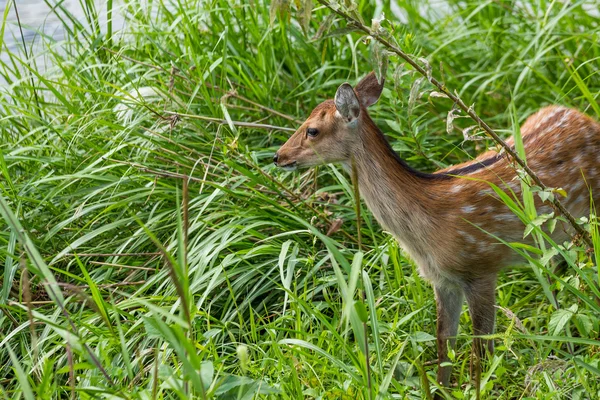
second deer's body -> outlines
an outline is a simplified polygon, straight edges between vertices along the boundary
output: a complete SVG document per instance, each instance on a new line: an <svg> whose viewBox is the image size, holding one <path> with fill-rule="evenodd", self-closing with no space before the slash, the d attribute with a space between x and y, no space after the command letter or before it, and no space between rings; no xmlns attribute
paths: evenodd
<svg viewBox="0 0 600 400"><path fill-rule="evenodd" d="M430 174L415 171L399 158L368 114L366 108L377 101L383 88L371 73L353 89L347 83L339 87L334 101L327 101L318 106L299 130L284 144L275 157L275 162L285 168L305 167L340 161L348 171L355 162L361 195L378 222L396 238L401 246L415 262L422 276L432 283L435 291L438 317L437 338L440 363L447 360L447 343L453 345L464 296L469 306L475 335L491 334L494 328L495 281L498 271L506 266L524 263L515 251L501 242L522 242L525 226L496 195L488 183L492 183L521 199L521 184L507 158L492 151L486 152L472 161ZM574 110L562 107L548 107L531 116L521 128L528 164L548 187L561 187L569 194L563 203L575 217L589 215L590 190L600 194L600 125L588 117ZM570 238L565 227L557 226L551 236L558 244ZM439 366L438 381L447 386L451 368ZM537 213L548 213L553 211L536 197ZM492 341L486 345L492 350Z"/></svg>

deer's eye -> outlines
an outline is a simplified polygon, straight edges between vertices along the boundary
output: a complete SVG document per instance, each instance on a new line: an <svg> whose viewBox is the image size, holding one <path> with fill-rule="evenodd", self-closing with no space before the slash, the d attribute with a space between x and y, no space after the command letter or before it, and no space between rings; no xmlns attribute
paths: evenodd
<svg viewBox="0 0 600 400"><path fill-rule="evenodd" d="M308 137L316 137L319 133L317 129L313 128L308 128L306 132Z"/></svg>

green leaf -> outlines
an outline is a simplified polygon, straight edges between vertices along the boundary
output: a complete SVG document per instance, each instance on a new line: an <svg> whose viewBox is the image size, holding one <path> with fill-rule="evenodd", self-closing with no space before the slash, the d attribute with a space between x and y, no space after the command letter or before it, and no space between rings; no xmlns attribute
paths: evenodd
<svg viewBox="0 0 600 400"><path fill-rule="evenodd" d="M205 391L206 390L208 390L213 380L214 374L214 366L212 362L210 361L204 361L201 363L200 370L200 377L203 383Z"/></svg>
<svg viewBox="0 0 600 400"><path fill-rule="evenodd" d="M551 334L555 336L561 332L573 316L574 312L569 309L559 309L554 312L551 317L549 323L549 330Z"/></svg>
<svg viewBox="0 0 600 400"><path fill-rule="evenodd" d="M355 301L354 306L355 309L361 322L366 323L368 320L368 315L367 310L365 304L361 301Z"/></svg>
<svg viewBox="0 0 600 400"><path fill-rule="evenodd" d="M544 252L544 253L540 260L540 263L544 266L546 266L553 257L559 254L558 249L554 248L556 247L552 247L548 249Z"/></svg>
<svg viewBox="0 0 600 400"><path fill-rule="evenodd" d="M22 394L26 400L34 400L35 398L31 387L28 379L30 375L26 373L20 363L18 358L10 346L5 342L5 346L8 351L10 359L13 365L14 371L15 369L17 379L20 384L20 388L22 392Z"/></svg>
<svg viewBox="0 0 600 400"><path fill-rule="evenodd" d="M428 333L420 331L419 331L410 335L410 340L414 342L421 342L436 341L435 337Z"/></svg>
<svg viewBox="0 0 600 400"><path fill-rule="evenodd" d="M158 326L159 323L164 323L156 318L152 317L143 317L142 319L146 334L148 338L159 339L163 339L162 335L161 330Z"/></svg>
<svg viewBox="0 0 600 400"><path fill-rule="evenodd" d="M589 337L593 329L593 323L591 317L585 314L579 313L575 315L574 321L575 325L582 336Z"/></svg>
<svg viewBox="0 0 600 400"><path fill-rule="evenodd" d="M547 224L548 230L551 233L553 233L556 227L557 220L556 218L552 218L550 219L549 219Z"/></svg>

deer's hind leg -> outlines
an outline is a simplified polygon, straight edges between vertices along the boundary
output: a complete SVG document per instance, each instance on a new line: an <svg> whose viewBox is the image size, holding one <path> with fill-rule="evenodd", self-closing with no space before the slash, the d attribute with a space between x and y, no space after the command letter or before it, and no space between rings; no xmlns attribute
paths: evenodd
<svg viewBox="0 0 600 400"><path fill-rule="evenodd" d="M471 360L471 377L474 378L476 390L476 398L480 399L481 365L481 359L488 354L493 354L494 346L493 340L481 338L480 336L494 333L495 317L495 298L496 274L493 275L469 280L464 289L473 325L473 331L475 336L473 339L473 356Z"/></svg>
<svg viewBox="0 0 600 400"><path fill-rule="evenodd" d="M496 275L473 279L466 283L464 290L470 313L473 325L473 329L475 337L473 343L474 347L474 351L477 356L484 356L486 352L493 353L494 346L492 340L483 339L476 336L488 335L494 333L495 317L495 297Z"/></svg>
<svg viewBox="0 0 600 400"><path fill-rule="evenodd" d="M444 386L448 386L452 369L451 366L441 366L442 363L449 361L448 354L448 345L453 349L455 344L459 320L463 302L463 291L459 286L446 282L442 284L435 285L435 293L437 309L437 339L438 361L437 382Z"/></svg>

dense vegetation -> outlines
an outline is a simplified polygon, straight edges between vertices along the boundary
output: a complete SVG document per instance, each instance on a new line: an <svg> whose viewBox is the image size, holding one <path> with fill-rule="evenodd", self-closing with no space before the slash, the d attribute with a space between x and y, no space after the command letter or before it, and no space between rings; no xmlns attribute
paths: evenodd
<svg viewBox="0 0 600 400"><path fill-rule="evenodd" d="M39 36L36 45L13 52L2 46L0 118L0 260L4 267L0 283L0 398L285 398L423 398L435 384L435 309L432 290L362 205L362 248L360 252L351 180L337 165L289 174L273 167L272 155L317 103L332 96L342 81L354 82L375 67L379 50L320 4L308 2L153 1L83 2L86 19L77 19L59 4L53 10L65 25L65 41ZM403 50L431 66L432 73L460 96L505 137L532 112L547 104L565 104L600 118L599 94L600 26L596 2L507 1L406 1L395 3L359 1L355 10L367 21L386 13L381 24ZM600 350L597 294L598 270L596 258L573 246L548 245L531 268L508 270L501 275L498 291L497 353L483 366L482 394L491 398L598 398L600 394ZM459 129L447 130L448 99L431 96L432 87L397 58L390 56L385 93L371 113L400 153L413 167L429 170L467 160L493 143L489 140L465 141ZM463 399L475 395L469 372L471 322L464 311L454 361L453 385L448 394ZM548 256L569 250L568 274L547 284ZM116 33L102 22L106 10L126 16L125 29ZM471 127L472 120L454 119L455 127ZM548 294L556 291L558 308ZM367 367L364 342L369 347Z"/></svg>

